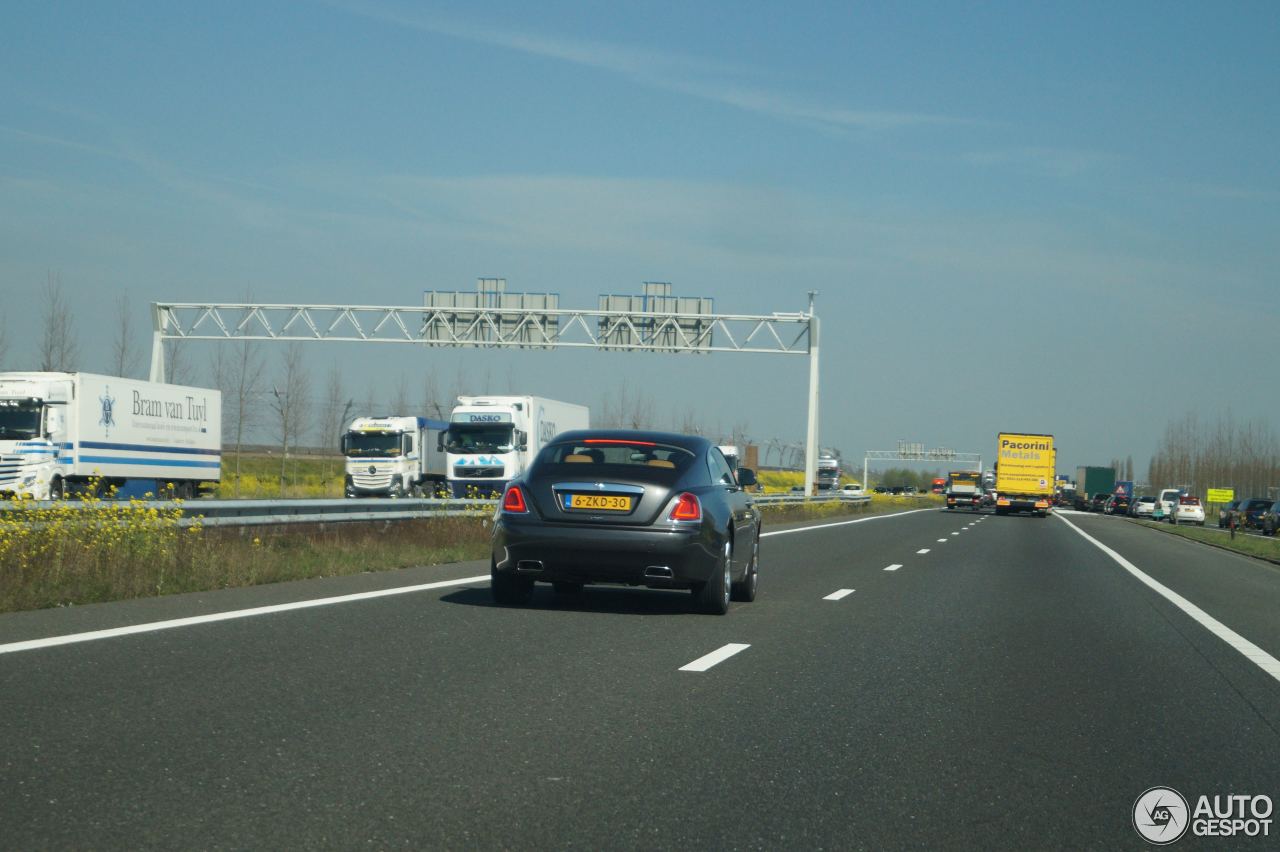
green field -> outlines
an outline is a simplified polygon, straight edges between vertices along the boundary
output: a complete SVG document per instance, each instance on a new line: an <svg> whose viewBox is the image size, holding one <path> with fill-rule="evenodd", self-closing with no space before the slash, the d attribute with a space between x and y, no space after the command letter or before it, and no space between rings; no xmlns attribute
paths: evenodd
<svg viewBox="0 0 1280 852"><path fill-rule="evenodd" d="M1280 536L1265 538L1254 535L1237 534L1234 538L1228 534L1205 528L1154 522L1142 520L1136 520L1131 522L1157 529L1166 533L1177 535L1247 555L1280 562Z"/></svg>

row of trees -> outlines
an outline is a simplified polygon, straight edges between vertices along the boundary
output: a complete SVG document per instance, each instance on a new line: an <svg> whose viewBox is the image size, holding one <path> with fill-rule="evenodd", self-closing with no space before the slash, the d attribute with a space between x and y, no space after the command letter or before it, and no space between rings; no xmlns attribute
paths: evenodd
<svg viewBox="0 0 1280 852"><path fill-rule="evenodd" d="M1208 488L1234 488L1237 497L1268 496L1268 489L1280 488L1280 442L1274 429L1268 422L1256 420L1238 421L1229 411L1212 422L1203 421L1194 412L1168 424L1150 464L1149 481L1153 487L1186 486L1194 493L1203 495Z"/></svg>

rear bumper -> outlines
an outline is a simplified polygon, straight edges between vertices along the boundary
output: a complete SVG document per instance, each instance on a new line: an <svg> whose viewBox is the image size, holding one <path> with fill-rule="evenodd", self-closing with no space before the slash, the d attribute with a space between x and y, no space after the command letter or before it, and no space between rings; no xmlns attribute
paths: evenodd
<svg viewBox="0 0 1280 852"><path fill-rule="evenodd" d="M613 583L661 588L686 588L706 582L720 566L720 546L700 527L690 528L631 529L614 526L530 523L503 515L495 522L491 553L497 570L547 582Z"/></svg>

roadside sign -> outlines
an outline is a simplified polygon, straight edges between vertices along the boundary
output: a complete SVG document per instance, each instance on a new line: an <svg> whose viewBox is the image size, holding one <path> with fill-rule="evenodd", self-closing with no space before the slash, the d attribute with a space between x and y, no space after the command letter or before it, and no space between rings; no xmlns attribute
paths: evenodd
<svg viewBox="0 0 1280 852"><path fill-rule="evenodd" d="M1234 500L1234 489L1219 489L1209 488L1207 492L1206 502L1213 503L1226 503Z"/></svg>

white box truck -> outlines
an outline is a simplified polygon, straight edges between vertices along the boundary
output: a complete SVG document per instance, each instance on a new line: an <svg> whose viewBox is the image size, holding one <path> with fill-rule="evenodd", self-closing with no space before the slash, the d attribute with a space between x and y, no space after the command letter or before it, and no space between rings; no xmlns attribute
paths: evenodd
<svg viewBox="0 0 1280 852"><path fill-rule="evenodd" d="M58 499L69 493L85 493L93 489L104 495L110 487L122 488L138 482L155 495L190 497L219 483L221 464L221 395L219 391L76 372L36 372L28 373L0 373L0 494L28 495L36 499Z"/></svg>
<svg viewBox="0 0 1280 852"><path fill-rule="evenodd" d="M446 422L415 416L386 416L382 417L356 417L342 439L342 452L346 458L344 491L345 497L379 496L398 497L407 496L434 496L445 487L446 476L445 455L439 448L439 436L448 426Z"/></svg>
<svg viewBox="0 0 1280 852"><path fill-rule="evenodd" d="M441 448L446 452L447 476L450 493L455 497L484 497L501 493L508 482L522 474L543 447L558 434L566 431L589 428L589 409L584 406L532 396L492 396L480 397L460 396L451 414L447 432L441 436Z"/></svg>

